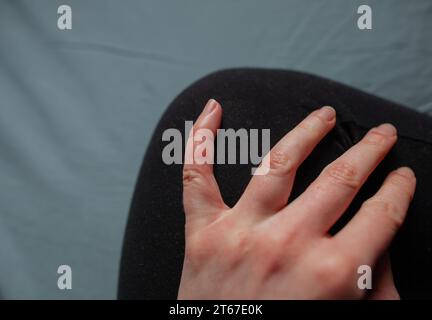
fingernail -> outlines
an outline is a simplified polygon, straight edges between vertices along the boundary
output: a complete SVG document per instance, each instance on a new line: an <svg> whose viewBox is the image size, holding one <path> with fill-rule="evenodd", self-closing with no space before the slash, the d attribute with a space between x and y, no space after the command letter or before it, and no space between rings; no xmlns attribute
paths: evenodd
<svg viewBox="0 0 432 320"><path fill-rule="evenodd" d="M415 178L415 174L414 174L413 170L408 167L402 167L398 169L395 171L399 174L408 178Z"/></svg>
<svg viewBox="0 0 432 320"><path fill-rule="evenodd" d="M336 113L334 109L332 107L328 106L323 106L318 112L318 116L324 119L325 120L330 121L334 119L336 115Z"/></svg>
<svg viewBox="0 0 432 320"><path fill-rule="evenodd" d="M384 135L391 136L393 136L397 134L397 130L396 129L393 125L386 123L387 124L382 124L376 128L374 129L378 132Z"/></svg>
<svg viewBox="0 0 432 320"><path fill-rule="evenodd" d="M203 114L208 115L212 113L216 108L217 104L217 101L213 99L210 99L205 106L204 111L203 109Z"/></svg>

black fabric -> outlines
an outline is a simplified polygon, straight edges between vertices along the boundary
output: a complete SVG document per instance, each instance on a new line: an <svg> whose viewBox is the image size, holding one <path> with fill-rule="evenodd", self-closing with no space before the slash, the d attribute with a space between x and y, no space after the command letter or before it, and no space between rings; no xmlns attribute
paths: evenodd
<svg viewBox="0 0 432 320"><path fill-rule="evenodd" d="M395 147L369 179L345 214L334 228L333 233L349 220L363 201L374 194L388 172L401 166L410 166L415 171L418 181L417 190L405 223L392 245L391 255L395 281L402 298L432 298L432 119L396 104L329 80L302 73L278 70L250 69L233 69L214 73L196 82L179 95L171 104L161 119L148 148L138 179L132 203L124 241L119 284L119 299L176 299L182 267L184 248L184 214L182 206L182 165L167 166L162 161L161 154L166 143L161 140L163 131L168 128L184 129L184 121L196 119L208 99L213 97L220 102L224 111L222 127L237 129L242 128L271 129L271 142L272 146L310 112L323 105L332 105L337 111L337 123L335 128L319 145L312 154L299 169L291 198L298 196L317 176L324 167L358 141L368 129L384 122L391 122L398 128L399 139ZM215 165L215 174L227 205L234 205L250 179L250 165Z"/></svg>

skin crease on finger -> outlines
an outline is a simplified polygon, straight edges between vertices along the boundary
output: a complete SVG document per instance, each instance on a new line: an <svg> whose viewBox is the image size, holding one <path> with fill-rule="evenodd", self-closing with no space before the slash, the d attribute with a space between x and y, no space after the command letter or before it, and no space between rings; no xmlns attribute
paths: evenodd
<svg viewBox="0 0 432 320"><path fill-rule="evenodd" d="M183 199L186 218L186 244L183 268L178 299L395 299L399 297L392 278L390 262L386 254L387 248L404 219L415 188L415 175L409 168L400 168L389 175L378 192L364 204L347 226L334 236L327 235L328 229L342 214L366 179L390 150L396 141L397 133L393 126L385 124L373 129L357 144L327 167L305 192L292 202L286 205L297 169L319 142L334 127L336 112L332 107L325 107L313 112L277 143L269 153L277 155L275 160L270 162L270 173L265 176L253 176L240 201L232 209L225 205L214 177L212 165L191 163L184 165L184 182ZM215 133L221 123L222 106L214 100L210 100L195 124L195 128L205 128ZM366 263L374 272L373 290L366 291L358 287L358 267ZM186 153L192 153L196 147L189 137Z"/></svg>

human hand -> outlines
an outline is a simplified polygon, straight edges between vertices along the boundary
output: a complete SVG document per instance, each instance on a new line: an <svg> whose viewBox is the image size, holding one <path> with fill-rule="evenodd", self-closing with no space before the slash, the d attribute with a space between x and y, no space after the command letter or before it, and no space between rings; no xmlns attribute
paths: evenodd
<svg viewBox="0 0 432 320"><path fill-rule="evenodd" d="M377 193L364 203L352 220L333 237L328 234L329 230L347 208L367 178L397 141L396 129L388 123L371 129L362 140L325 168L316 180L297 198L287 205L288 199L297 169L323 137L332 129L336 121L335 111L329 107L324 107L312 113L277 143L270 152L269 170L267 174L253 176L243 195L232 209L225 205L214 177L212 164L185 163L183 172L186 246L181 282L178 295L178 299L360 299L366 297L366 291L357 287L358 274L356 269L361 265L369 265L374 271L374 286L370 297L379 299L399 298L392 279L390 264L384 253L403 221L415 190L416 178L410 168L402 168L390 173ZM215 133L221 122L222 108L216 101L210 100L194 126L194 130L205 128ZM189 137L186 157L200 144Z"/></svg>

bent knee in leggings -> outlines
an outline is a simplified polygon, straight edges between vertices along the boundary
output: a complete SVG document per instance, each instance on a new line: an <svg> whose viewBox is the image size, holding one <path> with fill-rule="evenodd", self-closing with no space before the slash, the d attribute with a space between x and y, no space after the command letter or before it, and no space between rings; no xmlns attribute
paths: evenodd
<svg viewBox="0 0 432 320"><path fill-rule="evenodd" d="M367 130L381 123L390 122L397 127L400 135L398 143L368 180L342 218L330 232L334 233L352 217L364 201L375 193L389 171L403 165L411 166L419 177L416 195L406 222L392 249L392 258L396 284L403 297L429 296L432 288L432 276L428 272L432 266L431 249L432 203L428 194L431 189L432 174L430 165L424 161L432 158L432 122L429 118L396 104L324 78L293 71L258 69L229 69L213 73L197 81L183 91L170 105L160 121L150 142L138 179L132 203L124 242L118 295L122 298L175 298L181 274L184 248L184 220L182 202L182 165L166 166L160 157L165 144L161 138L164 131L170 128L184 129L185 121L196 119L208 99L213 98L221 103L223 110L222 129L270 129L270 146L274 145L310 112L324 105L335 107L337 114L337 122L335 127L320 143L299 169L291 197L295 198L315 179L323 168L361 139ZM234 205L244 190L251 177L251 164L215 165L215 176L219 184L223 198L228 205Z"/></svg>

